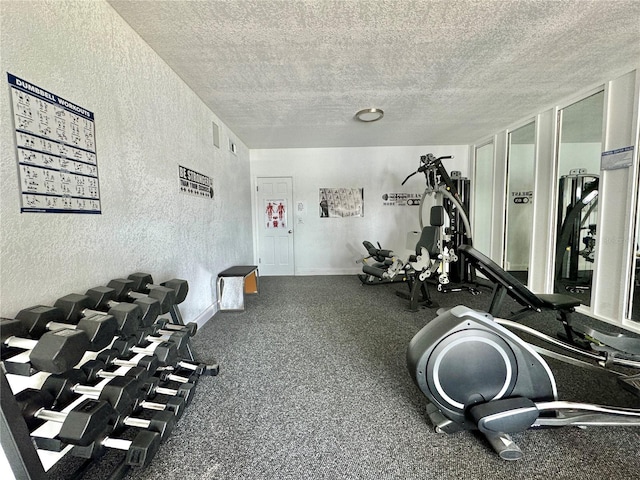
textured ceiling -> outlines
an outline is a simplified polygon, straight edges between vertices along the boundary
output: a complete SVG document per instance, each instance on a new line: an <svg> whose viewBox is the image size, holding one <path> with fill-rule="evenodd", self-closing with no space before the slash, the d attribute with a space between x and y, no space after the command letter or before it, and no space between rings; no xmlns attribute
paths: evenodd
<svg viewBox="0 0 640 480"><path fill-rule="evenodd" d="M463 0L228 0L170 1L110 0L111 5L249 148L261 148L453 144L471 143L583 91L640 66L640 0L521 0L517 1ZM372 107L384 109L384 119L367 125L352 118L357 110Z"/></svg>

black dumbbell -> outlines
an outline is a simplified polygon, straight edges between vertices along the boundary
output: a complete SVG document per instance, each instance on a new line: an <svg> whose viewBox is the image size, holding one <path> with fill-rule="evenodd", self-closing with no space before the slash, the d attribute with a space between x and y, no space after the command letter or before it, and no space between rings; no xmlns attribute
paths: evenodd
<svg viewBox="0 0 640 480"><path fill-rule="evenodd" d="M140 328L134 335L130 336L131 339L136 341L136 344L141 344L147 342L159 342L168 341L176 344L176 346L180 354L188 354L190 345L190 336L188 331L184 330L166 330L159 327L162 325L154 324L148 327Z"/></svg>
<svg viewBox="0 0 640 480"><path fill-rule="evenodd" d="M184 382L174 389L160 385L161 378L149 376L155 371L156 363L153 356L148 362L144 362L147 368L140 367L140 370L144 370L146 374L134 375L110 375L103 372L103 376L110 378L109 382L101 387L95 387L79 385L90 379L84 380L82 376L77 375L70 379L66 377L55 377L51 380L46 381L42 389L50 391L58 396L70 393L92 396L109 402L116 412L120 414L127 414L134 410L140 401L141 396L152 396L158 394L183 397L188 406L195 392L195 384ZM96 368L90 364L88 373L84 370L83 374L95 375ZM115 364L118 359L108 358L111 364ZM106 358L101 351L102 358ZM172 378L167 380L177 381Z"/></svg>
<svg viewBox="0 0 640 480"><path fill-rule="evenodd" d="M142 399L137 403L137 407L147 410L160 411L165 411L170 412L179 420L183 414L187 405L184 397L173 395L166 395L158 394L154 396L153 400ZM164 400L161 402L158 400Z"/></svg>
<svg viewBox="0 0 640 480"><path fill-rule="evenodd" d="M187 384L178 389L160 388L159 392L157 388L152 391L150 384L157 384L157 377L137 377L117 376L101 387L95 387L76 385L71 391L68 384L60 386L64 391L91 396L108 402L118 415L127 415L139 409L159 411L169 411L179 419L192 396L191 391L193 387ZM147 401L146 398L150 393L166 395L168 399L165 403Z"/></svg>
<svg viewBox="0 0 640 480"><path fill-rule="evenodd" d="M171 397L180 397L184 398L187 407L191 402L195 393L196 385L192 383L180 383L176 384L176 388L170 388L171 385L163 384L161 379L157 377L151 377L143 381L145 394L148 396L153 397L157 395L165 395Z"/></svg>
<svg viewBox="0 0 640 480"><path fill-rule="evenodd" d="M108 402L115 411L121 414L132 412L140 396L142 385L140 379L122 376L113 378L101 385L91 386L86 385L86 374L76 369L73 374L61 375L50 375L44 382L41 389L53 395L57 403L66 404L76 396L82 395Z"/></svg>
<svg viewBox="0 0 640 480"><path fill-rule="evenodd" d="M135 283L134 290L138 292L145 293L149 292L155 288L164 287L174 290L175 294L175 299L174 304L179 304L184 301L188 293L188 283L186 280L178 279L173 279L163 282L159 286L154 284L153 279L151 274L141 272L137 272L128 276L128 279L133 280Z"/></svg>
<svg viewBox="0 0 640 480"><path fill-rule="evenodd" d="M155 373L155 369L151 372L146 368L140 366L136 366L125 368L118 367L117 371L113 371L107 370L108 366L103 361L96 359L85 362L85 363L80 366L80 370L87 376L87 381L90 382L99 381L121 376L144 380Z"/></svg>
<svg viewBox="0 0 640 480"><path fill-rule="evenodd" d="M179 372L182 370L189 372L189 375L194 374L198 376L216 376L219 372L219 364L210 364L198 363L181 360L174 364L176 365L159 367L158 370L165 371Z"/></svg>
<svg viewBox="0 0 640 480"><path fill-rule="evenodd" d="M96 361L103 362L107 365L122 367L139 368L145 370L147 377L153 375L160 366L160 362L157 356L151 355L138 355L123 357L124 354L119 350L114 348L101 351L96 357Z"/></svg>
<svg viewBox="0 0 640 480"><path fill-rule="evenodd" d="M83 331L79 330L66 329L51 331L44 334L37 340L22 338L28 335L26 329L21 320L1 318L0 323L0 337L4 346L25 350L29 350L29 360L32 366L41 371L59 374L66 372L78 364L86 352L91 346L89 339Z"/></svg>
<svg viewBox="0 0 640 480"><path fill-rule="evenodd" d="M100 286L89 289L85 294L92 299L92 308L101 311L109 310L120 303L116 301L117 295L115 289L104 286ZM157 299L146 296L135 299L133 303L139 306L142 313L141 315L140 326L145 327L152 325L161 313L161 307L160 303Z"/></svg>
<svg viewBox="0 0 640 480"><path fill-rule="evenodd" d="M30 337L35 338L39 338L48 331L67 328L81 330L85 332L91 343L90 349L94 351L102 350L112 342L118 331L118 323L114 316L108 315L94 315L81 318L77 324L62 323L66 320L63 312L60 308L39 305L21 310L16 316L25 326Z"/></svg>
<svg viewBox="0 0 640 480"><path fill-rule="evenodd" d="M161 308L161 313L164 314L169 312L171 308L175 303L175 291L167 287L158 286L148 291L148 293L142 293L135 290L136 282L130 279L114 279L108 282L107 287L114 289L116 293L116 300L120 302L131 302L143 297L148 296L159 301Z"/></svg>
<svg viewBox="0 0 640 480"><path fill-rule="evenodd" d="M189 322L183 325L171 323L168 319L164 318L159 319L153 324L159 328L158 332L171 331L186 331L189 336L194 336L197 332L197 324L194 322Z"/></svg>
<svg viewBox="0 0 640 480"><path fill-rule="evenodd" d="M163 341L153 342L149 342L145 345L132 345L131 340L121 338L114 341L111 348L118 350L122 354L127 354L131 353L156 356L162 365L172 365L178 362L179 356L177 345L174 343Z"/></svg>
<svg viewBox="0 0 640 480"><path fill-rule="evenodd" d="M195 384L199 381L199 376L190 371L190 373L173 371L171 370L158 370L154 376L160 379L161 382L175 382L180 384L184 384L188 383Z"/></svg>
<svg viewBox="0 0 640 480"><path fill-rule="evenodd" d="M157 452L161 441L161 434L147 430L142 430L137 434L133 440L118 439L110 437L104 432L99 439L86 446L74 446L71 450L71 455L88 459L97 459L104 455L106 449L115 449L127 451L125 461L126 465L134 466L142 468L147 467Z"/></svg>
<svg viewBox="0 0 640 480"><path fill-rule="evenodd" d="M107 313L98 311L91 309L92 301L90 297L86 295L76 294L69 294L57 300L54 305L62 310L67 320L73 323L78 323L83 317L93 315L111 315L116 318L120 331L122 335L132 335L139 327L142 314L140 307L134 304L121 303L109 309Z"/></svg>
<svg viewBox="0 0 640 480"><path fill-rule="evenodd" d="M46 391L28 388L17 393L14 397L17 403L30 431L38 427L42 422L51 421L62 424L57 437L64 442L75 445L89 445L104 430L109 427L115 415L113 408L107 402L90 399L85 399L68 412L47 410L53 406L55 399Z"/></svg>
<svg viewBox="0 0 640 480"><path fill-rule="evenodd" d="M155 332L140 339L147 342L158 343L167 342L175 344L178 351L179 355L184 356L188 352L188 348L190 345L190 337L187 332L178 332L180 331L162 333L160 330Z"/></svg>
<svg viewBox="0 0 640 480"><path fill-rule="evenodd" d="M118 430L125 427L129 427L140 428L159 433L162 441L166 440L173 430L176 424L177 417L170 410L167 410L154 412L150 419L136 417L132 417L128 415L121 415L116 418L114 422L114 431Z"/></svg>

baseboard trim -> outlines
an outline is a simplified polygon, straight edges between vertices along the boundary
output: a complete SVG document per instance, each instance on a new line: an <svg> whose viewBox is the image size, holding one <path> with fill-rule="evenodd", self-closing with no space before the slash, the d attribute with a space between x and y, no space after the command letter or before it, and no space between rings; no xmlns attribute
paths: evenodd
<svg viewBox="0 0 640 480"><path fill-rule="evenodd" d="M192 321L198 325L198 329L203 326L217 313L218 309L217 304L213 304L208 307Z"/></svg>

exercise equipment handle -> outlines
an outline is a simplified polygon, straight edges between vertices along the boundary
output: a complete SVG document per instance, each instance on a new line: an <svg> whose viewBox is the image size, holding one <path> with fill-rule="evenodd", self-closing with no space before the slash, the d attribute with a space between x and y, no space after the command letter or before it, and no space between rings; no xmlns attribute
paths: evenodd
<svg viewBox="0 0 640 480"><path fill-rule="evenodd" d="M404 185L407 181L410 178L414 175L418 173L419 173L420 169L410 174L405 178L401 184L402 185ZM420 168L422 168L421 166Z"/></svg>
<svg viewBox="0 0 640 480"><path fill-rule="evenodd" d="M420 157L420 160L422 164L416 171L408 175L400 185L404 185L409 178L418 173L422 173L431 168L436 167L441 164L441 160L452 159L453 155L449 155L436 158L433 154L428 154ZM449 183L451 182L445 170L444 174ZM438 172L442 175L442 171ZM443 171L445 169L439 169Z"/></svg>

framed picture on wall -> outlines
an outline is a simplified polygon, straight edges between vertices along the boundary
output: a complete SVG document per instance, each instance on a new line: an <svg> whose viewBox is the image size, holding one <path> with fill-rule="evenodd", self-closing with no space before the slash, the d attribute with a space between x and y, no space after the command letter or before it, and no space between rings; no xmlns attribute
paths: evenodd
<svg viewBox="0 0 640 480"><path fill-rule="evenodd" d="M319 188L319 213L321 218L340 217L340 218L351 217L363 217L364 213L364 188Z"/></svg>

